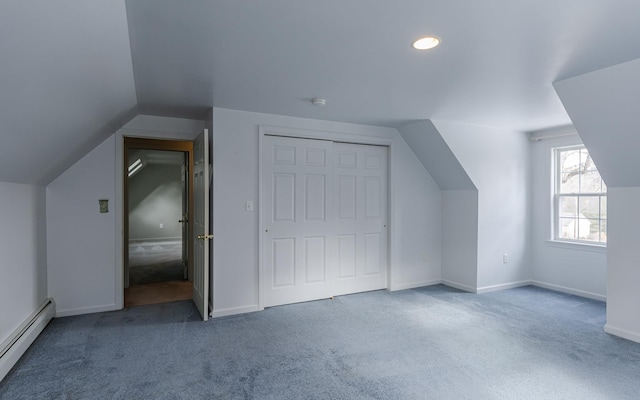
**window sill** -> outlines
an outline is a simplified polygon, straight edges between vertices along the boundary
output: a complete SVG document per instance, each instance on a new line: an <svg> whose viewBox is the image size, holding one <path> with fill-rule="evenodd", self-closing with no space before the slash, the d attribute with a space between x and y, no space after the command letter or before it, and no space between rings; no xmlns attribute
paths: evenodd
<svg viewBox="0 0 640 400"><path fill-rule="evenodd" d="M564 241L556 240L547 240L546 242L547 246L575 250L584 251L588 251L602 253L606 253L607 249L606 245L593 244L573 242Z"/></svg>

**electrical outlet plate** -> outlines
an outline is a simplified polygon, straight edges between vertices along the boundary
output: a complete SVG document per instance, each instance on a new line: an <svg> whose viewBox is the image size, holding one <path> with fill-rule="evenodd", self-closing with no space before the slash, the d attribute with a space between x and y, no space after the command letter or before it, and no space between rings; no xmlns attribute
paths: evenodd
<svg viewBox="0 0 640 400"><path fill-rule="evenodd" d="M108 199L100 199L99 202L99 207L100 213L108 213Z"/></svg>

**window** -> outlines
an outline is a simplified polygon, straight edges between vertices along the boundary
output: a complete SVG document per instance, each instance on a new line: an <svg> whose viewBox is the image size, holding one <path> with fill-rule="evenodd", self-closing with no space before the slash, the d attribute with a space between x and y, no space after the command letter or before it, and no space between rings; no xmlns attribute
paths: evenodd
<svg viewBox="0 0 640 400"><path fill-rule="evenodd" d="M607 240L607 188L586 148L581 146L554 148L555 172L555 186L554 195L555 207L555 240L577 242L591 244L605 245Z"/></svg>

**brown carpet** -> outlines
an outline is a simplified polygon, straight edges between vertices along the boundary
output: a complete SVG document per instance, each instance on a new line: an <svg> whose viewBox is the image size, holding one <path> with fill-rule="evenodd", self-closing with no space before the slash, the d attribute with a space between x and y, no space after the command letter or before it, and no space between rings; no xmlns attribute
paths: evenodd
<svg viewBox="0 0 640 400"><path fill-rule="evenodd" d="M171 281L169 282L163 282L137 285L133 285L125 289L125 307L164 303L186 300L192 299L193 283L188 281Z"/></svg>

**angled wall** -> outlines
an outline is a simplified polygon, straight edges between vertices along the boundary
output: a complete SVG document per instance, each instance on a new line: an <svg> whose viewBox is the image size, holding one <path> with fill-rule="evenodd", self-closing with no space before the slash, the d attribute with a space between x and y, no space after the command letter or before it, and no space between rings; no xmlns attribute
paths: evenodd
<svg viewBox="0 0 640 400"><path fill-rule="evenodd" d="M442 280L445 284L466 291L475 292L477 287L478 203L477 189L431 120L425 120L398 128L399 132L416 155L418 159L433 178L441 190L442 204Z"/></svg>
<svg viewBox="0 0 640 400"><path fill-rule="evenodd" d="M597 165L600 172L608 187L607 296L607 323L604 331L640 342L640 315L636 310L640 301L640 254L637 249L640 238L640 207L640 174L638 170L638 150L640 143L640 59L632 61L557 82L554 86L578 132Z"/></svg>
<svg viewBox="0 0 640 400"><path fill-rule="evenodd" d="M640 175L638 171L638 148L640 148L640 59L632 61L554 83L554 87L573 122L575 127L598 167L599 172L609 187L640 187Z"/></svg>
<svg viewBox="0 0 640 400"><path fill-rule="evenodd" d="M507 130L466 125L442 121L432 120L433 124L464 170L477 189L477 275L476 292L483 292L524 285L530 283L531 275L529 257L529 213L530 191L529 154L528 141L524 133Z"/></svg>

